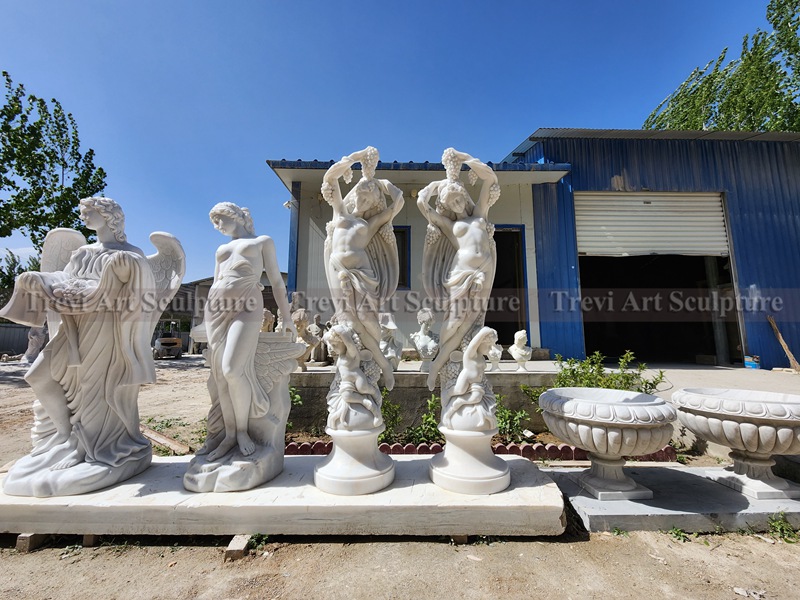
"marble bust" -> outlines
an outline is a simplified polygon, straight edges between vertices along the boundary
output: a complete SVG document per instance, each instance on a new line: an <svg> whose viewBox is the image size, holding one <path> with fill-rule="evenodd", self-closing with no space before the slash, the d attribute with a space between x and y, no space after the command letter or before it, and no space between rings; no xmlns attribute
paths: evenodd
<svg viewBox="0 0 800 600"><path fill-rule="evenodd" d="M422 372L429 372L431 361L436 357L439 346L439 335L431 331L434 320L434 315L432 310L428 307L424 307L417 312L417 320L420 327L418 331L411 333L410 338L421 359L422 363L420 368Z"/></svg>
<svg viewBox="0 0 800 600"><path fill-rule="evenodd" d="M509 354L514 358L518 365L518 371L527 371L526 362L532 357L532 348L527 345L527 332L524 330L520 330L515 333L514 342L508 349Z"/></svg>

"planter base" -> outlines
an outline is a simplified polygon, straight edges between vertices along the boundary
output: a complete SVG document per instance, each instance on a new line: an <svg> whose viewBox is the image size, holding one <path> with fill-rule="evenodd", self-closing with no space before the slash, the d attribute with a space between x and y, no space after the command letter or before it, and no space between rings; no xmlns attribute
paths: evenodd
<svg viewBox="0 0 800 600"><path fill-rule="evenodd" d="M591 468L575 476L576 483L593 496L599 500L633 500L650 499L654 496L651 490L639 484L626 474L623 469L626 461L622 459L605 457L590 453Z"/></svg>
<svg viewBox="0 0 800 600"><path fill-rule="evenodd" d="M716 482L736 490L747 496L758 499L783 499L800 498L800 486L783 478L774 475L771 468L776 462L769 456L758 456L738 451L733 451L729 455L734 462L733 466L722 470L706 471L706 477Z"/></svg>

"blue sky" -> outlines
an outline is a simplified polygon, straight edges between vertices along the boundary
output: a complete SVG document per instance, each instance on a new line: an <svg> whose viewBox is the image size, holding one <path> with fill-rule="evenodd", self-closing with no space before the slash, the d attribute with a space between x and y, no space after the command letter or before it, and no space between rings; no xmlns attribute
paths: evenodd
<svg viewBox="0 0 800 600"><path fill-rule="evenodd" d="M282 270L287 268L289 212L281 206L290 194L265 163L265 159L334 159L370 144L378 148L384 161L439 161L442 150L450 145L487 161L499 161L538 127L639 128L651 110L686 78L693 68L715 58L726 45L736 57L744 34L769 28L765 18L767 0L575 1L457 2L359 2L160 0L114 1L0 0L0 67L38 96L57 99L76 117L83 147L96 150L96 163L108 171L106 194L125 208L129 240L150 254L149 233L155 229L173 232L187 249L187 281L213 275L214 249L225 240L207 220L208 211L217 201L230 200L251 209L258 233L274 237ZM0 240L0 246L20 250L30 245L19 235Z"/></svg>

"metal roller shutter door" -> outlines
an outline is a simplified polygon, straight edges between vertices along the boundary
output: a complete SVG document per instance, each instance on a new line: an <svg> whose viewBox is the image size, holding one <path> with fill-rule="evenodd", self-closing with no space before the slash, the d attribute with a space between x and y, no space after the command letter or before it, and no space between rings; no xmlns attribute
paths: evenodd
<svg viewBox="0 0 800 600"><path fill-rule="evenodd" d="M598 193L576 192L574 196L578 253L587 256L629 256L659 254L710 256L729 256L729 247L721 196L717 194L651 193Z"/></svg>

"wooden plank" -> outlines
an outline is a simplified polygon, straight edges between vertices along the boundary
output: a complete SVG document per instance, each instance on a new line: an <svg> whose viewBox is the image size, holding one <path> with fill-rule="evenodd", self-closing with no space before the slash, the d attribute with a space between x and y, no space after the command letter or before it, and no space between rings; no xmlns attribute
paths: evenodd
<svg viewBox="0 0 800 600"><path fill-rule="evenodd" d="M101 536L94 534L84 534L82 540L82 546L87 548L90 547L95 547L99 545Z"/></svg>
<svg viewBox="0 0 800 600"><path fill-rule="evenodd" d="M231 561L240 559L248 554L248 545L252 535L235 535L225 550L224 561Z"/></svg>
<svg viewBox="0 0 800 600"><path fill-rule="evenodd" d="M145 437L157 444L168 448L177 455L185 455L190 453L191 449L189 446L149 428L144 425L140 424L140 430Z"/></svg>
<svg viewBox="0 0 800 600"><path fill-rule="evenodd" d="M778 328L774 318L770 314L767 318L779 342L790 361L791 368L795 371L800 373L800 364L789 349L788 345L785 341Z"/></svg>
<svg viewBox="0 0 800 600"><path fill-rule="evenodd" d="M27 553L31 552L42 545L50 536L49 534L24 533L17 536L16 549L18 553Z"/></svg>

